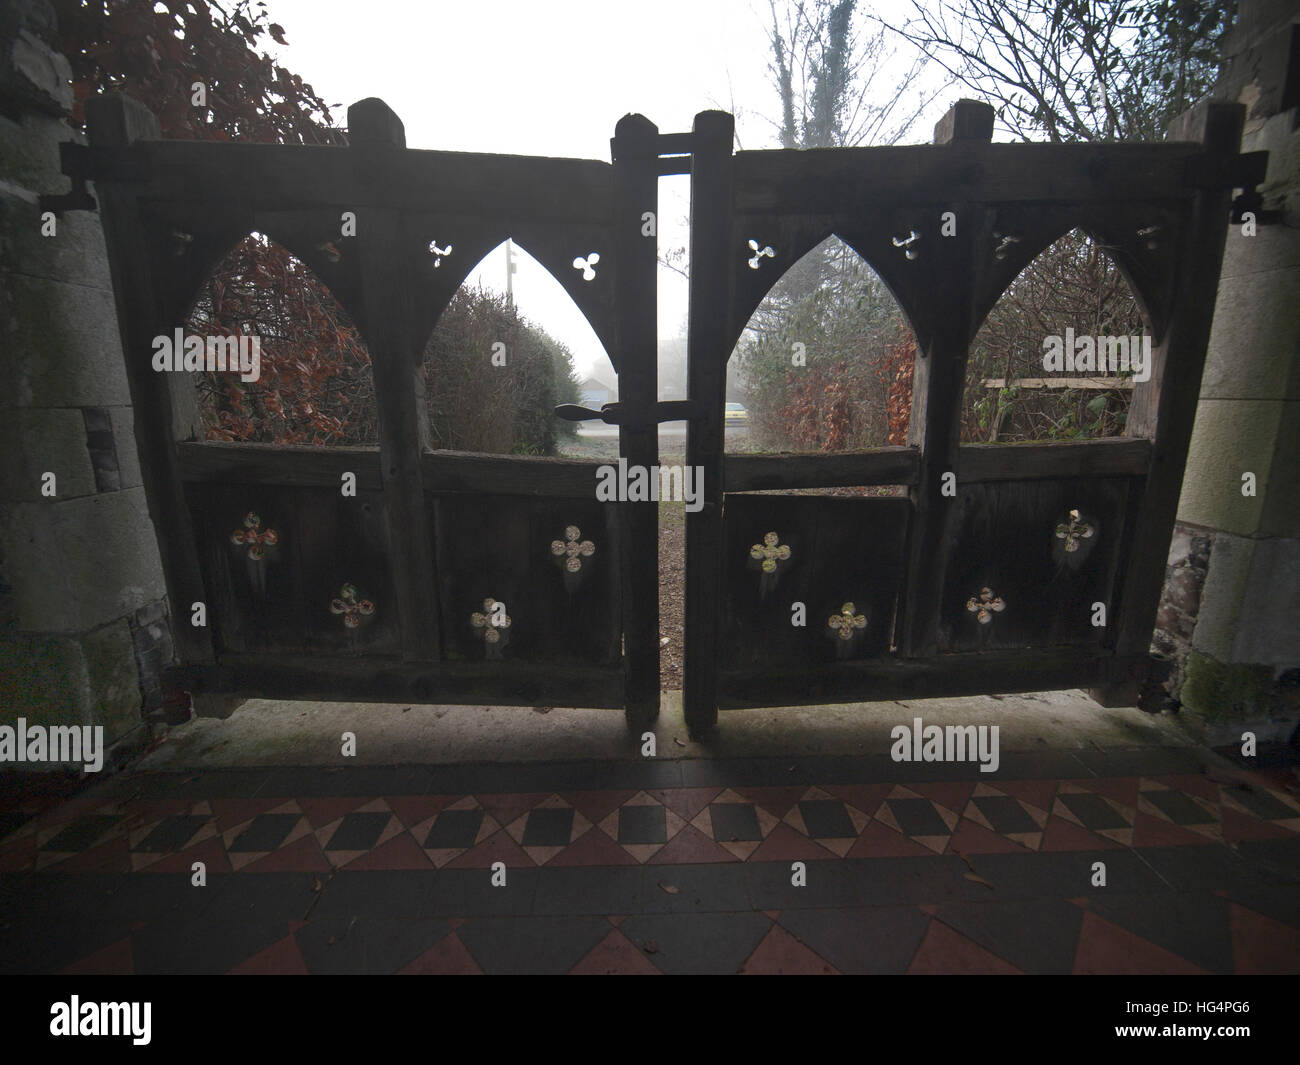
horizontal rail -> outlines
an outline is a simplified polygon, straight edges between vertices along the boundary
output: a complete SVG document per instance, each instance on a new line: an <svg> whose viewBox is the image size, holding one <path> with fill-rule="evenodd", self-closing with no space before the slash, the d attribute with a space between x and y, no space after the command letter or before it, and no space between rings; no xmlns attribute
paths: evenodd
<svg viewBox="0 0 1300 1065"><path fill-rule="evenodd" d="M942 145L800 150L742 151L734 156L736 213L856 214L884 203L897 207L959 203L1048 203L1077 204L1188 199L1204 186L1252 187L1264 178L1260 153L1226 155L1209 152L1196 143L1134 144L987 144L965 142Z"/></svg>
<svg viewBox="0 0 1300 1065"><path fill-rule="evenodd" d="M66 172L102 182L128 182L139 197L215 205L233 203L254 211L376 207L423 212L438 211L511 220L588 223L606 221L612 216L611 166L601 161L357 146L349 147L254 144L233 142L141 141L119 149L72 145L63 155Z"/></svg>
<svg viewBox="0 0 1300 1065"><path fill-rule="evenodd" d="M866 701L1089 688L1130 680L1143 681L1155 665L1149 657L1122 658L1076 650L1064 649L1052 651L1016 650L945 655L923 660L880 660L837 663L782 671L769 669L719 672L718 705L720 709L806 705Z"/></svg>
<svg viewBox="0 0 1300 1065"><path fill-rule="evenodd" d="M235 697L334 701L451 703L473 705L552 705L621 709L624 702L623 666L570 668L547 662L438 663L434 664L404 663L394 658L373 656L342 658L319 656L220 654L215 664L181 666L165 671L165 684L190 693L231 695Z"/></svg>
<svg viewBox="0 0 1300 1065"><path fill-rule="evenodd" d="M186 482L220 482L339 488L343 473L355 473L359 490L382 491L381 460L377 447L330 447L189 441L177 445L181 477ZM425 451L420 460L422 482L426 491L595 499L600 463L584 460L526 456L501 456L445 450Z"/></svg>

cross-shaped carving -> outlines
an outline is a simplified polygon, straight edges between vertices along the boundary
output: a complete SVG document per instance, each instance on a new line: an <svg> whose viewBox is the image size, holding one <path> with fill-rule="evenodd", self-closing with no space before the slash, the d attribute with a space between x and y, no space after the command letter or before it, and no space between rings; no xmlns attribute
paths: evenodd
<svg viewBox="0 0 1300 1065"><path fill-rule="evenodd" d="M343 624L349 628L355 628L360 624L362 617L373 615L375 608L374 604L368 599L358 599L358 590L352 583L346 583L341 587L340 597L331 600L330 612L336 615L342 615Z"/></svg>
<svg viewBox="0 0 1300 1065"><path fill-rule="evenodd" d="M572 264L573 268L582 271L582 280L589 281L596 277L594 266L600 261L600 255L595 252L591 252L588 256L575 258Z"/></svg>
<svg viewBox="0 0 1300 1065"><path fill-rule="evenodd" d="M555 540L551 542L551 553L558 558L563 557L566 571L572 573L578 573L582 567L582 557L589 557L595 553L595 545L591 540L580 540L581 535L579 527L570 525L565 528L565 541Z"/></svg>
<svg viewBox="0 0 1300 1065"><path fill-rule="evenodd" d="M278 533L273 529L262 530L260 516L255 512L250 511L244 518L243 529L235 530L231 535L231 542L238 545L247 545L249 559L258 560L264 558L264 547L274 547L278 542Z"/></svg>
<svg viewBox="0 0 1300 1065"><path fill-rule="evenodd" d="M748 239L748 246L754 254L748 261L749 268L757 271L763 258L774 258L775 254L774 249L768 245L761 248L755 239Z"/></svg>
<svg viewBox="0 0 1300 1065"><path fill-rule="evenodd" d="M971 612L976 613L978 622L983 625L991 622L993 612L1002 612L1006 606L1005 602L999 597L995 597L990 588L986 587L981 589L978 597L971 597L966 604L966 609Z"/></svg>
<svg viewBox="0 0 1300 1065"><path fill-rule="evenodd" d="M488 644L498 644L501 639L501 630L511 627L512 620L505 612L505 604L494 599L488 598L483 601L483 612L474 612L471 616L471 625L477 630L477 634Z"/></svg>
<svg viewBox="0 0 1300 1065"><path fill-rule="evenodd" d="M1064 548L1066 552L1076 552L1081 539L1091 538L1095 532L1094 526L1081 520L1080 513L1077 509L1071 509L1068 513L1069 521L1058 524L1055 531L1056 538L1065 540Z"/></svg>
<svg viewBox="0 0 1300 1065"><path fill-rule="evenodd" d="M755 544L750 547L750 557L755 560L761 560L761 567L764 573L773 573L777 568L778 561L788 560L791 556L791 550L788 544L779 544L779 535L775 532L769 532L764 535L763 544Z"/></svg>
<svg viewBox="0 0 1300 1065"><path fill-rule="evenodd" d="M855 630L863 630L866 626L867 620L864 614L855 613L856 608L854 602L844 602L839 613L831 615L827 622L828 627L835 631L838 639L845 641L852 639Z"/></svg>
<svg viewBox="0 0 1300 1065"><path fill-rule="evenodd" d="M446 248L439 248L435 239L428 244L428 252L434 256L434 268L440 267L442 259L450 255L453 250L453 246L449 243Z"/></svg>

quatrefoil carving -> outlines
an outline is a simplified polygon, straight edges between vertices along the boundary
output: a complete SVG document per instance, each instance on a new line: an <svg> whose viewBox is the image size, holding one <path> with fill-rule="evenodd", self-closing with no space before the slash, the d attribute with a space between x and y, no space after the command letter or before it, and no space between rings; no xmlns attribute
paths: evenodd
<svg viewBox="0 0 1300 1065"><path fill-rule="evenodd" d="M827 625L840 641L848 641L853 638L855 631L865 629L867 622L865 614L857 613L855 603L846 601L842 606L839 613L831 615L828 619Z"/></svg>
<svg viewBox="0 0 1300 1065"><path fill-rule="evenodd" d="M595 278L596 274L594 267L600 260L600 254L593 252L585 257L578 257L574 259L572 265L574 269L582 271L582 279L589 282Z"/></svg>
<svg viewBox="0 0 1300 1065"><path fill-rule="evenodd" d="M1066 552L1072 553L1078 550L1080 541L1091 538L1095 533L1095 526L1081 519L1080 512L1076 509L1071 509L1068 513L1068 522L1058 523L1055 530L1055 537L1064 541L1064 548Z"/></svg>
<svg viewBox="0 0 1300 1065"><path fill-rule="evenodd" d="M330 607L331 613L342 616L343 624L349 628L355 628L359 626L363 617L371 616L375 610L373 602L367 599L359 598L356 586L346 582L341 589L339 597L332 600Z"/></svg>
<svg viewBox="0 0 1300 1065"><path fill-rule="evenodd" d="M565 528L565 540L555 540L551 542L551 552L558 560L562 558L565 572L577 574L582 568L582 559L594 555L596 548L592 540L582 540L580 528L575 525L570 525Z"/></svg>
<svg viewBox="0 0 1300 1065"><path fill-rule="evenodd" d="M255 561L260 560L264 557L264 548L278 545L278 532L270 528L263 530L260 516L251 510L244 518L243 529L235 530L231 535L231 542L237 545L246 545L248 549L248 558Z"/></svg>
<svg viewBox="0 0 1300 1065"><path fill-rule="evenodd" d="M995 596L989 587L983 587L980 592L978 597L972 597L967 601L966 608L969 612L975 613L980 624L987 624L992 621L993 613L999 613L1005 610L1006 604L1002 598Z"/></svg>
<svg viewBox="0 0 1300 1065"><path fill-rule="evenodd" d="M439 268L443 258L449 256L453 250L453 245L449 244L444 248L439 247L436 240L431 240L428 246L428 252L434 256L434 267Z"/></svg>
<svg viewBox="0 0 1300 1065"><path fill-rule="evenodd" d="M750 549L750 558L760 562L762 571L769 574L775 572L779 561L789 560L791 556L791 550L788 544L779 544L779 535L775 532L769 532L764 535L762 544L753 544Z"/></svg>
<svg viewBox="0 0 1300 1065"><path fill-rule="evenodd" d="M483 602L483 612L474 612L471 616L471 624L480 638L488 645L501 643L503 632L512 625L512 620L506 612L506 607L504 603L488 597Z"/></svg>

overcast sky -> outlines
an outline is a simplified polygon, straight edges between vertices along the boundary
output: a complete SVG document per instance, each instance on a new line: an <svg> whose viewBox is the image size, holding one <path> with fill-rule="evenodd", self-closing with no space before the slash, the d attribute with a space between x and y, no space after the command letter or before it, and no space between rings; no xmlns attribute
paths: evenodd
<svg viewBox="0 0 1300 1065"><path fill-rule="evenodd" d="M664 132L689 131L696 112L717 107L736 114L738 149L776 148L775 118L781 109L768 72L770 11L766 0L655 0L648 2L561 3L515 0L410 2L403 0L266 0L272 21L282 24L289 44L273 51L284 65L304 78L330 104L342 104L334 120L345 125L348 104L372 95L384 99L404 121L408 148L609 159L609 140L619 119L628 112L644 113ZM615 375L597 339L561 287L539 266L516 251L515 300L520 312L571 347L581 377L592 370L612 383ZM660 250L685 245L689 178L671 177L660 180ZM686 279L661 267L659 293L660 338L675 336L682 330L687 304ZM505 287L504 249L491 253L469 280L500 291ZM922 119L908 142L925 142L949 100L945 97ZM903 0L860 5L900 23L911 6Z"/></svg>

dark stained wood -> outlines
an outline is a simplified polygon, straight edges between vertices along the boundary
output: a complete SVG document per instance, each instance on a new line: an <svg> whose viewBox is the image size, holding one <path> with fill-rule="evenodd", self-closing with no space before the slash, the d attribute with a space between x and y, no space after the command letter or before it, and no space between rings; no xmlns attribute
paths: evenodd
<svg viewBox="0 0 1300 1065"><path fill-rule="evenodd" d="M734 264L729 261L732 242L732 148L735 120L727 113L712 111L696 115L691 197L691 233L688 338L688 396L703 406L704 416L687 423L686 462L700 469L703 477L703 508L686 514L686 599L684 613L683 709L689 732L694 738L708 734L717 721L716 674L719 622L722 606L723 479L725 370L735 326L720 309L730 307Z"/></svg>
<svg viewBox="0 0 1300 1065"><path fill-rule="evenodd" d="M1085 688L1123 681L1132 675L1144 677L1153 664L1146 656L1123 658L1074 650L991 652L947 655L929 661L881 660L848 661L789 670L765 669L719 673L718 702L722 710L766 706L798 706L896 699L1055 690L1079 687Z"/></svg>
<svg viewBox="0 0 1300 1065"><path fill-rule="evenodd" d="M175 442L192 434L195 420L193 384L188 375L156 373L152 367L153 337L170 331L160 319L157 277L158 248L152 244L138 197L130 190L108 182L97 188L113 280L118 322L134 413L134 429L145 490L169 594L173 638L179 655L189 662L209 662L215 656L211 629L191 625L191 604L200 601L213 608L203 582L188 513L184 505ZM86 108L91 144L124 152L138 138L159 136L158 120L141 103L120 94L91 97Z"/></svg>
<svg viewBox="0 0 1300 1065"><path fill-rule="evenodd" d="M982 290L982 278L993 258L984 252L992 232L993 212L972 202L948 202L958 221L956 234L944 241L935 292L942 292L946 313L935 320L926 348L919 349L913 372L913 400L908 443L921 449L920 468L912 496L915 510L908 547L907 579L897 628L900 653L909 658L929 657L938 650L938 629L947 558L943 550L945 530L955 498L945 490L945 474L957 472L959 425L968 346L980 320L976 294ZM952 142L935 147L937 152L961 153L970 142ZM968 121L949 125L966 132L985 130L987 124ZM941 134L950 127L942 122L936 130Z"/></svg>
<svg viewBox="0 0 1300 1065"><path fill-rule="evenodd" d="M306 446L210 441L187 441L177 445L178 463L182 478L187 482L240 481L246 483L341 488L343 473L356 473L358 489L375 491L382 488L379 448L370 447L351 447L329 448Z"/></svg>
<svg viewBox="0 0 1300 1065"><path fill-rule="evenodd" d="M214 203L236 203L267 211L323 206L356 209L372 206L417 211L437 202L449 211L489 218L544 220L557 223L586 223L594 217L608 217L612 209L610 165L601 161L416 150L386 153L365 175L348 158L351 148L152 140L109 154L91 151L85 158L87 176L100 180L130 183L141 198Z"/></svg>
<svg viewBox="0 0 1300 1065"><path fill-rule="evenodd" d="M867 212L883 202L898 205L1007 202L1115 203L1138 199L1188 200L1204 182L1249 180L1254 163L1227 164L1223 156L1193 144L986 144L968 141L948 145L842 149L747 151L735 155L736 209L741 215L777 211L796 203L803 214L829 214Z"/></svg>
<svg viewBox="0 0 1300 1065"><path fill-rule="evenodd" d="M1151 448L1146 440L1123 438L1108 438L1078 442L962 445L958 448L957 469L959 483L1083 476L1146 476L1150 462Z"/></svg>
<svg viewBox="0 0 1300 1065"><path fill-rule="evenodd" d="M902 583L904 548L912 505L900 498L839 499L830 497L727 495L725 508L723 566L726 585L718 656L722 669L802 668L837 661L842 655L858 659L890 655L897 596ZM773 559L775 570L766 574L750 549L765 546L764 537L773 532L790 557ZM850 639L841 640L838 629L827 624L848 602L853 604L852 618L863 617L863 628L850 630ZM796 625L795 604L802 604L802 624Z"/></svg>
<svg viewBox="0 0 1300 1065"><path fill-rule="evenodd" d="M1145 653L1149 648L1182 486L1186 458L1198 403L1203 368L1214 311L1228 223L1232 188L1207 188L1198 192L1190 212L1179 262L1177 288L1180 297L1165 337L1155 350L1155 367L1150 381L1135 388L1133 404L1140 416L1125 427L1131 434L1153 435L1150 473L1137 513L1117 627L1116 650L1120 655ZM1246 110L1239 104L1211 103L1203 106L1203 147L1209 153L1229 157L1238 151Z"/></svg>
<svg viewBox="0 0 1300 1065"><path fill-rule="evenodd" d="M437 612L428 590L435 586L433 551L427 529L420 458L427 439L423 368L419 361L423 337L415 337L411 328L414 293L409 290L408 259L402 254L404 225L400 212L389 208L363 207L357 210L357 247L362 273L362 298L378 410L383 494L393 566L402 576L395 587L404 658L409 661L436 660L439 656ZM347 148L359 176L377 181L387 168L385 164L404 144L400 122L391 112L370 102L349 117L350 128L367 127L365 135Z"/></svg>
<svg viewBox="0 0 1300 1065"><path fill-rule="evenodd" d="M864 452L824 454L727 454L724 459L725 490L729 493L784 488L877 485L910 485L915 483L920 463L919 451L910 447L886 447Z"/></svg>
<svg viewBox="0 0 1300 1065"><path fill-rule="evenodd" d="M658 212L658 130L646 117L630 114L619 121L612 144L614 192L613 240L618 278L616 311L620 409L620 451L631 467L650 469L658 464L657 385L657 238L642 235L644 211ZM620 502L622 565L622 624L627 682L626 707L629 726L635 731L656 720L660 707L659 660L658 503L651 501Z"/></svg>
<svg viewBox="0 0 1300 1065"><path fill-rule="evenodd" d="M358 490L381 490L383 486L379 448L350 447L324 448L303 446L205 441L191 441L178 444L180 473L186 482L239 481L246 483L340 488L343 473L356 473ZM420 458L421 478L426 492L479 492L537 497L564 497L587 500L594 498L601 462L544 457L500 456L444 450L426 451Z"/></svg>
<svg viewBox="0 0 1300 1065"><path fill-rule="evenodd" d="M624 681L622 668L566 667L548 663L516 662L422 664L403 662L396 658L332 658L319 655L287 655L223 654L216 664L182 666L167 672L169 682L184 690L256 698L483 705L561 706L623 708Z"/></svg>

